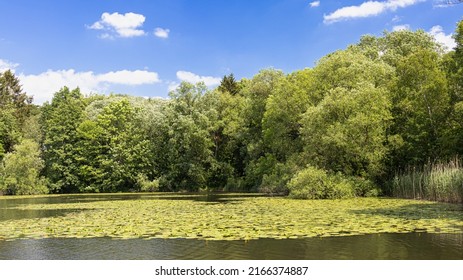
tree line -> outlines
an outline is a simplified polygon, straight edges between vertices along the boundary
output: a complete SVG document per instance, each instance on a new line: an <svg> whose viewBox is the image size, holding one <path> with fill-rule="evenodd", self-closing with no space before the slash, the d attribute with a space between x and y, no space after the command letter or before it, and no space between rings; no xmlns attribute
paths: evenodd
<svg viewBox="0 0 463 280"><path fill-rule="evenodd" d="M313 67L286 74L276 69L264 69L250 79L236 80L232 74L225 76L217 88L210 90L203 84L183 83L169 94L169 99L147 99L121 95L83 95L79 89L63 88L54 94L52 101L39 106L32 105L32 98L22 91L18 78L10 70L0 74L0 190L7 194L143 191L197 191L201 190L254 191L286 194L299 198L331 198L391 194L390 181L396 173L409 167L452 158L463 153L463 22L459 21L454 37L457 47L447 52L425 31L408 31L386 32L381 36L363 36L358 43L325 56Z"/></svg>

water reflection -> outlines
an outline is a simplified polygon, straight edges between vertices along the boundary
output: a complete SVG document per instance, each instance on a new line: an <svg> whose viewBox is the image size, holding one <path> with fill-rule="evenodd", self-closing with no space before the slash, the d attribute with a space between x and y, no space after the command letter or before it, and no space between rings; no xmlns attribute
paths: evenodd
<svg viewBox="0 0 463 280"><path fill-rule="evenodd" d="M413 233L411 234L381 234L345 237L292 239L283 240L263 239L248 241L212 241L177 239L157 239L145 240L141 239L117 240L104 238L82 239L52 239L30 240L0 241L0 259L139 259L218 259L222 260L235 259L335 259L401 259L423 260L428 259L436 260L463 259L463 234L437 234Z"/></svg>

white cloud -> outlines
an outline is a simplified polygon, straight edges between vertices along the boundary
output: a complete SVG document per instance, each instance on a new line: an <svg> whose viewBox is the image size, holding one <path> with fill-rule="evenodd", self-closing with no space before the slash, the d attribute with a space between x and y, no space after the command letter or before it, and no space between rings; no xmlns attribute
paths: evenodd
<svg viewBox="0 0 463 280"><path fill-rule="evenodd" d="M393 26L392 31L397 31L408 30L410 29L410 25L406 24L402 24L404 25L399 25Z"/></svg>
<svg viewBox="0 0 463 280"><path fill-rule="evenodd" d="M200 76L188 71L179 71L175 74L179 80L195 84L199 82L203 82L207 86L212 86L220 84L221 80L221 78L209 76Z"/></svg>
<svg viewBox="0 0 463 280"><path fill-rule="evenodd" d="M103 30L114 33L118 36L127 38L132 37L142 36L146 34L144 30L138 28L142 27L146 17L140 14L132 13L119 14L117 12L110 14L106 12L101 15L101 20L96 22L87 28L98 30ZM105 33L99 37L103 38L112 38L113 36L108 33Z"/></svg>
<svg viewBox="0 0 463 280"><path fill-rule="evenodd" d="M97 76L100 82L106 82L114 84L134 85L149 84L160 82L160 80L157 73L153 72L149 72L145 70L137 70L133 71L123 70L121 71L105 73Z"/></svg>
<svg viewBox="0 0 463 280"><path fill-rule="evenodd" d="M399 16L397 15L396 14L392 20L393 23L397 23L401 21L403 19Z"/></svg>
<svg viewBox="0 0 463 280"><path fill-rule="evenodd" d="M154 32L154 34L156 37L163 38L168 38L170 30L169 29L157 28L156 28Z"/></svg>
<svg viewBox="0 0 463 280"><path fill-rule="evenodd" d="M12 70L10 71L14 72L15 68L19 66L19 64L10 62L6 60L0 59L0 73L4 72L8 70Z"/></svg>
<svg viewBox="0 0 463 280"><path fill-rule="evenodd" d="M309 3L310 7L319 7L320 5L320 1L316 1Z"/></svg>
<svg viewBox="0 0 463 280"><path fill-rule="evenodd" d="M149 72L145 70L141 70L131 71L125 70L100 74L96 74L91 71L83 72L77 72L72 69L68 70L60 70L56 71L50 70L37 75L30 75L20 74L19 77L24 89L29 95L33 95L35 104L41 104L52 99L53 94L65 86L72 88L79 87L83 93L100 92L105 91L113 84L134 86L138 85L159 83L160 81L157 72Z"/></svg>
<svg viewBox="0 0 463 280"><path fill-rule="evenodd" d="M425 0L389 0L387 1L369 1L365 2L360 5L356 6L350 6L341 8L328 15L324 15L324 23L332 23L340 21L345 20L356 18L362 18L374 16L378 15L387 11L394 11L398 8L402 8L416 4Z"/></svg>
<svg viewBox="0 0 463 280"><path fill-rule="evenodd" d="M438 26L433 26L429 32L428 33L434 37L436 41L440 43L445 47L447 51L449 51L456 47L456 43L454 39L452 38L452 34L445 34L441 26L437 25Z"/></svg>

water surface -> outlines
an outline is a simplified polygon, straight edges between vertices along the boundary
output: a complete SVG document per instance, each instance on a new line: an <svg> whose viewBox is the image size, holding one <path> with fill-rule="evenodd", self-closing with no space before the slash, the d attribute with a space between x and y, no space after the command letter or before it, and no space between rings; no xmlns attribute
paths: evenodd
<svg viewBox="0 0 463 280"><path fill-rule="evenodd" d="M50 239L28 240L0 241L0 259L64 260L71 259L86 260L90 259L95 260L113 259L117 260L134 259L138 260L145 259L151 260L158 259L195 259L199 260L210 259L226 260L237 259L283 259L312 260L367 260L374 259L401 260L453 260L463 260L463 235L443 234L411 233L407 234L379 234L359 236L296 239L279 240L271 239L262 239L246 241L211 241L184 239L154 239L148 240L140 239L118 240L106 238L74 239Z"/></svg>
<svg viewBox="0 0 463 280"><path fill-rule="evenodd" d="M414 233L391 233L336 237L284 239L263 238L245 241L236 240L228 241L188 239L168 239L160 238L148 239L134 238L130 239L98 238L53 238L0 240L0 259L53 259L164 259L301 259L362 259L398 259L427 260L452 259L463 260L463 233ZM208 195L188 194L175 195L169 194L117 194L113 195L78 195L6 198L0 199L0 222L38 218L43 219L65 216L73 212L89 211L89 209L80 209L79 203L106 201L159 200L173 200L178 201L187 200L203 204L227 204L240 203L240 200L255 197L261 195L248 195L232 194L222 195L212 194ZM22 205L56 205L60 204L73 205L72 209L28 209ZM392 212L385 208L384 215L389 217L403 212ZM363 216L371 214L361 210ZM451 217L458 220L459 214ZM435 216L442 215L437 210ZM401 209L407 213L411 211ZM452 211L461 212L457 209Z"/></svg>

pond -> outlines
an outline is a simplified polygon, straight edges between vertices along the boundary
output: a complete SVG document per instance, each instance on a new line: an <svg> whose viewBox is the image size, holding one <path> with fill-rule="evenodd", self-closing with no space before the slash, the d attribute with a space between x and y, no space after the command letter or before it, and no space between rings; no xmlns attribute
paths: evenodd
<svg viewBox="0 0 463 280"><path fill-rule="evenodd" d="M274 197L266 197L256 194L222 194L210 195L188 194L115 194L109 195L69 195L26 197L0 197L0 259L237 259L459 259L463 259L463 210L460 205L408 200L370 198L338 200L305 201Z"/></svg>

